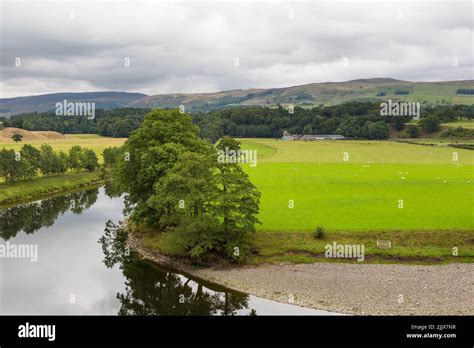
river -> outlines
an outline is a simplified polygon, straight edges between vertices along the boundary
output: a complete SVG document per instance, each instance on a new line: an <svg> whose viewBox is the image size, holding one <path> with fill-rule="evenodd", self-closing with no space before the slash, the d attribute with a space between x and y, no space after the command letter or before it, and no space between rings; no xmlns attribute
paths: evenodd
<svg viewBox="0 0 474 348"><path fill-rule="evenodd" d="M13 252L0 258L0 315L87 315L92 314L117 315L323 315L332 313L277 302L234 291L213 283L206 282L142 259L134 253L125 252L120 241L123 236L121 229L116 226L122 218L123 198L107 194L104 187L47 199L0 210L0 245L6 250L18 249L22 246L31 252L20 257L13 257ZM37 253L33 258L35 248Z"/></svg>

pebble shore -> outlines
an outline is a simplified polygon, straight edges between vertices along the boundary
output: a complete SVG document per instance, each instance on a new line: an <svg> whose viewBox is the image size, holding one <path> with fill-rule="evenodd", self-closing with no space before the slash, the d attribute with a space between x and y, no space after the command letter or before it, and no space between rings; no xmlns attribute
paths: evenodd
<svg viewBox="0 0 474 348"><path fill-rule="evenodd" d="M256 267L239 267L222 269L206 268L194 268L181 261L162 255L155 251L142 247L137 239L130 233L128 241L129 246L138 252L145 258L163 265L172 267L192 275L242 292L277 301L333 312L357 315L474 315L474 264L422 265L373 264L318 263L308 264L294 264L264 265Z"/></svg>

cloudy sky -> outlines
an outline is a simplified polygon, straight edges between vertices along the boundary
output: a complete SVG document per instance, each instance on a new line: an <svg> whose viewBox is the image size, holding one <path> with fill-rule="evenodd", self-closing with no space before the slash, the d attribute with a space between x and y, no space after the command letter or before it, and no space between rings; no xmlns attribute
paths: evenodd
<svg viewBox="0 0 474 348"><path fill-rule="evenodd" d="M171 3L112 1L53 1L13 2L1 0L0 49L0 97L8 97L59 92L103 91L107 90L140 92L150 94L181 92L211 92L230 89L280 87L316 82L341 81L360 78L387 77L417 81L473 79L473 2L393 2L389 3L325 2L187 2Z"/></svg>

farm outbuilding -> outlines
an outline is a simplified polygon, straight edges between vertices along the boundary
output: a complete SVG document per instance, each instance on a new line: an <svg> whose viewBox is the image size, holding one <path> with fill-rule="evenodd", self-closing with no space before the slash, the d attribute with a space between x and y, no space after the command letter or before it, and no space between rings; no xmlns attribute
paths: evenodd
<svg viewBox="0 0 474 348"><path fill-rule="evenodd" d="M281 139L282 140L292 141L296 140L305 141L326 140L340 140L345 139L345 137L341 135L306 135L290 134L286 131L285 130Z"/></svg>

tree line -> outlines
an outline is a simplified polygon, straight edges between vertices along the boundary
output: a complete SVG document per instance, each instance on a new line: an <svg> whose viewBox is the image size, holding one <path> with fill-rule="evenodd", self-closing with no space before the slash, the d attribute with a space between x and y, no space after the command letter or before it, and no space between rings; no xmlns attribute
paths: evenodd
<svg viewBox="0 0 474 348"><path fill-rule="evenodd" d="M462 94L473 95L474 93L474 89L470 89L464 88L466 89L457 89L457 94Z"/></svg>
<svg viewBox="0 0 474 348"><path fill-rule="evenodd" d="M380 102L352 102L326 107L316 107L309 109L296 106L292 112L281 106L275 108L263 107L239 107L216 110L209 113L200 113L193 116L195 123L201 128L202 136L214 141L225 135L237 137L261 137L280 138L285 129L292 134L338 134L349 138L372 139L384 139L389 137L391 130L399 131L405 129L406 125L412 118L403 116L380 116ZM440 105L432 107L428 106L422 107L420 126L422 131L428 131L433 128L424 125L424 119L429 119L428 125L434 121L438 123L455 121L459 119L474 119L474 106L456 105Z"/></svg>
<svg viewBox="0 0 474 348"><path fill-rule="evenodd" d="M272 107L268 106L228 107L208 112L196 112L191 115L194 124L200 128L202 137L215 141L223 136L244 137L266 137L277 138L281 137L284 130L297 134L339 134L350 138L371 139L383 139L388 138L392 129L398 131L404 129L406 123L412 118L397 116L380 116L380 102L350 102L331 106L319 106L308 108L296 106L291 114L288 109L281 106ZM10 119L0 119L6 127L14 127L30 130L48 130L66 133L100 134L104 136L119 137L127 137L142 124L145 116L151 110L145 109L122 108L111 110L97 110L95 119L90 120L85 117L69 117L57 116L52 113L31 113L14 116ZM474 118L474 105L442 105L432 106L422 105L421 118L437 118L439 122L450 122L458 120Z"/></svg>
<svg viewBox="0 0 474 348"><path fill-rule="evenodd" d="M74 117L58 116L53 112L37 113L39 112L25 113L13 116L9 119L5 118L0 118L0 122L3 122L3 126L20 128L30 131L54 131L65 134L98 134L103 136L116 137L128 137L132 131L138 128L143 121L144 117L149 111L149 109L121 108L110 110L96 110L95 119L89 119L86 117Z"/></svg>
<svg viewBox="0 0 474 348"><path fill-rule="evenodd" d="M29 180L40 175L46 176L68 172L68 170L77 171L86 170L84 171L92 172L99 168L98 158L94 151L76 145L69 149L68 153L61 151L56 153L49 144L44 144L38 149L31 145L25 143L18 153L11 149L4 149L0 150L0 176L4 179L7 184L17 181L24 180Z"/></svg>

